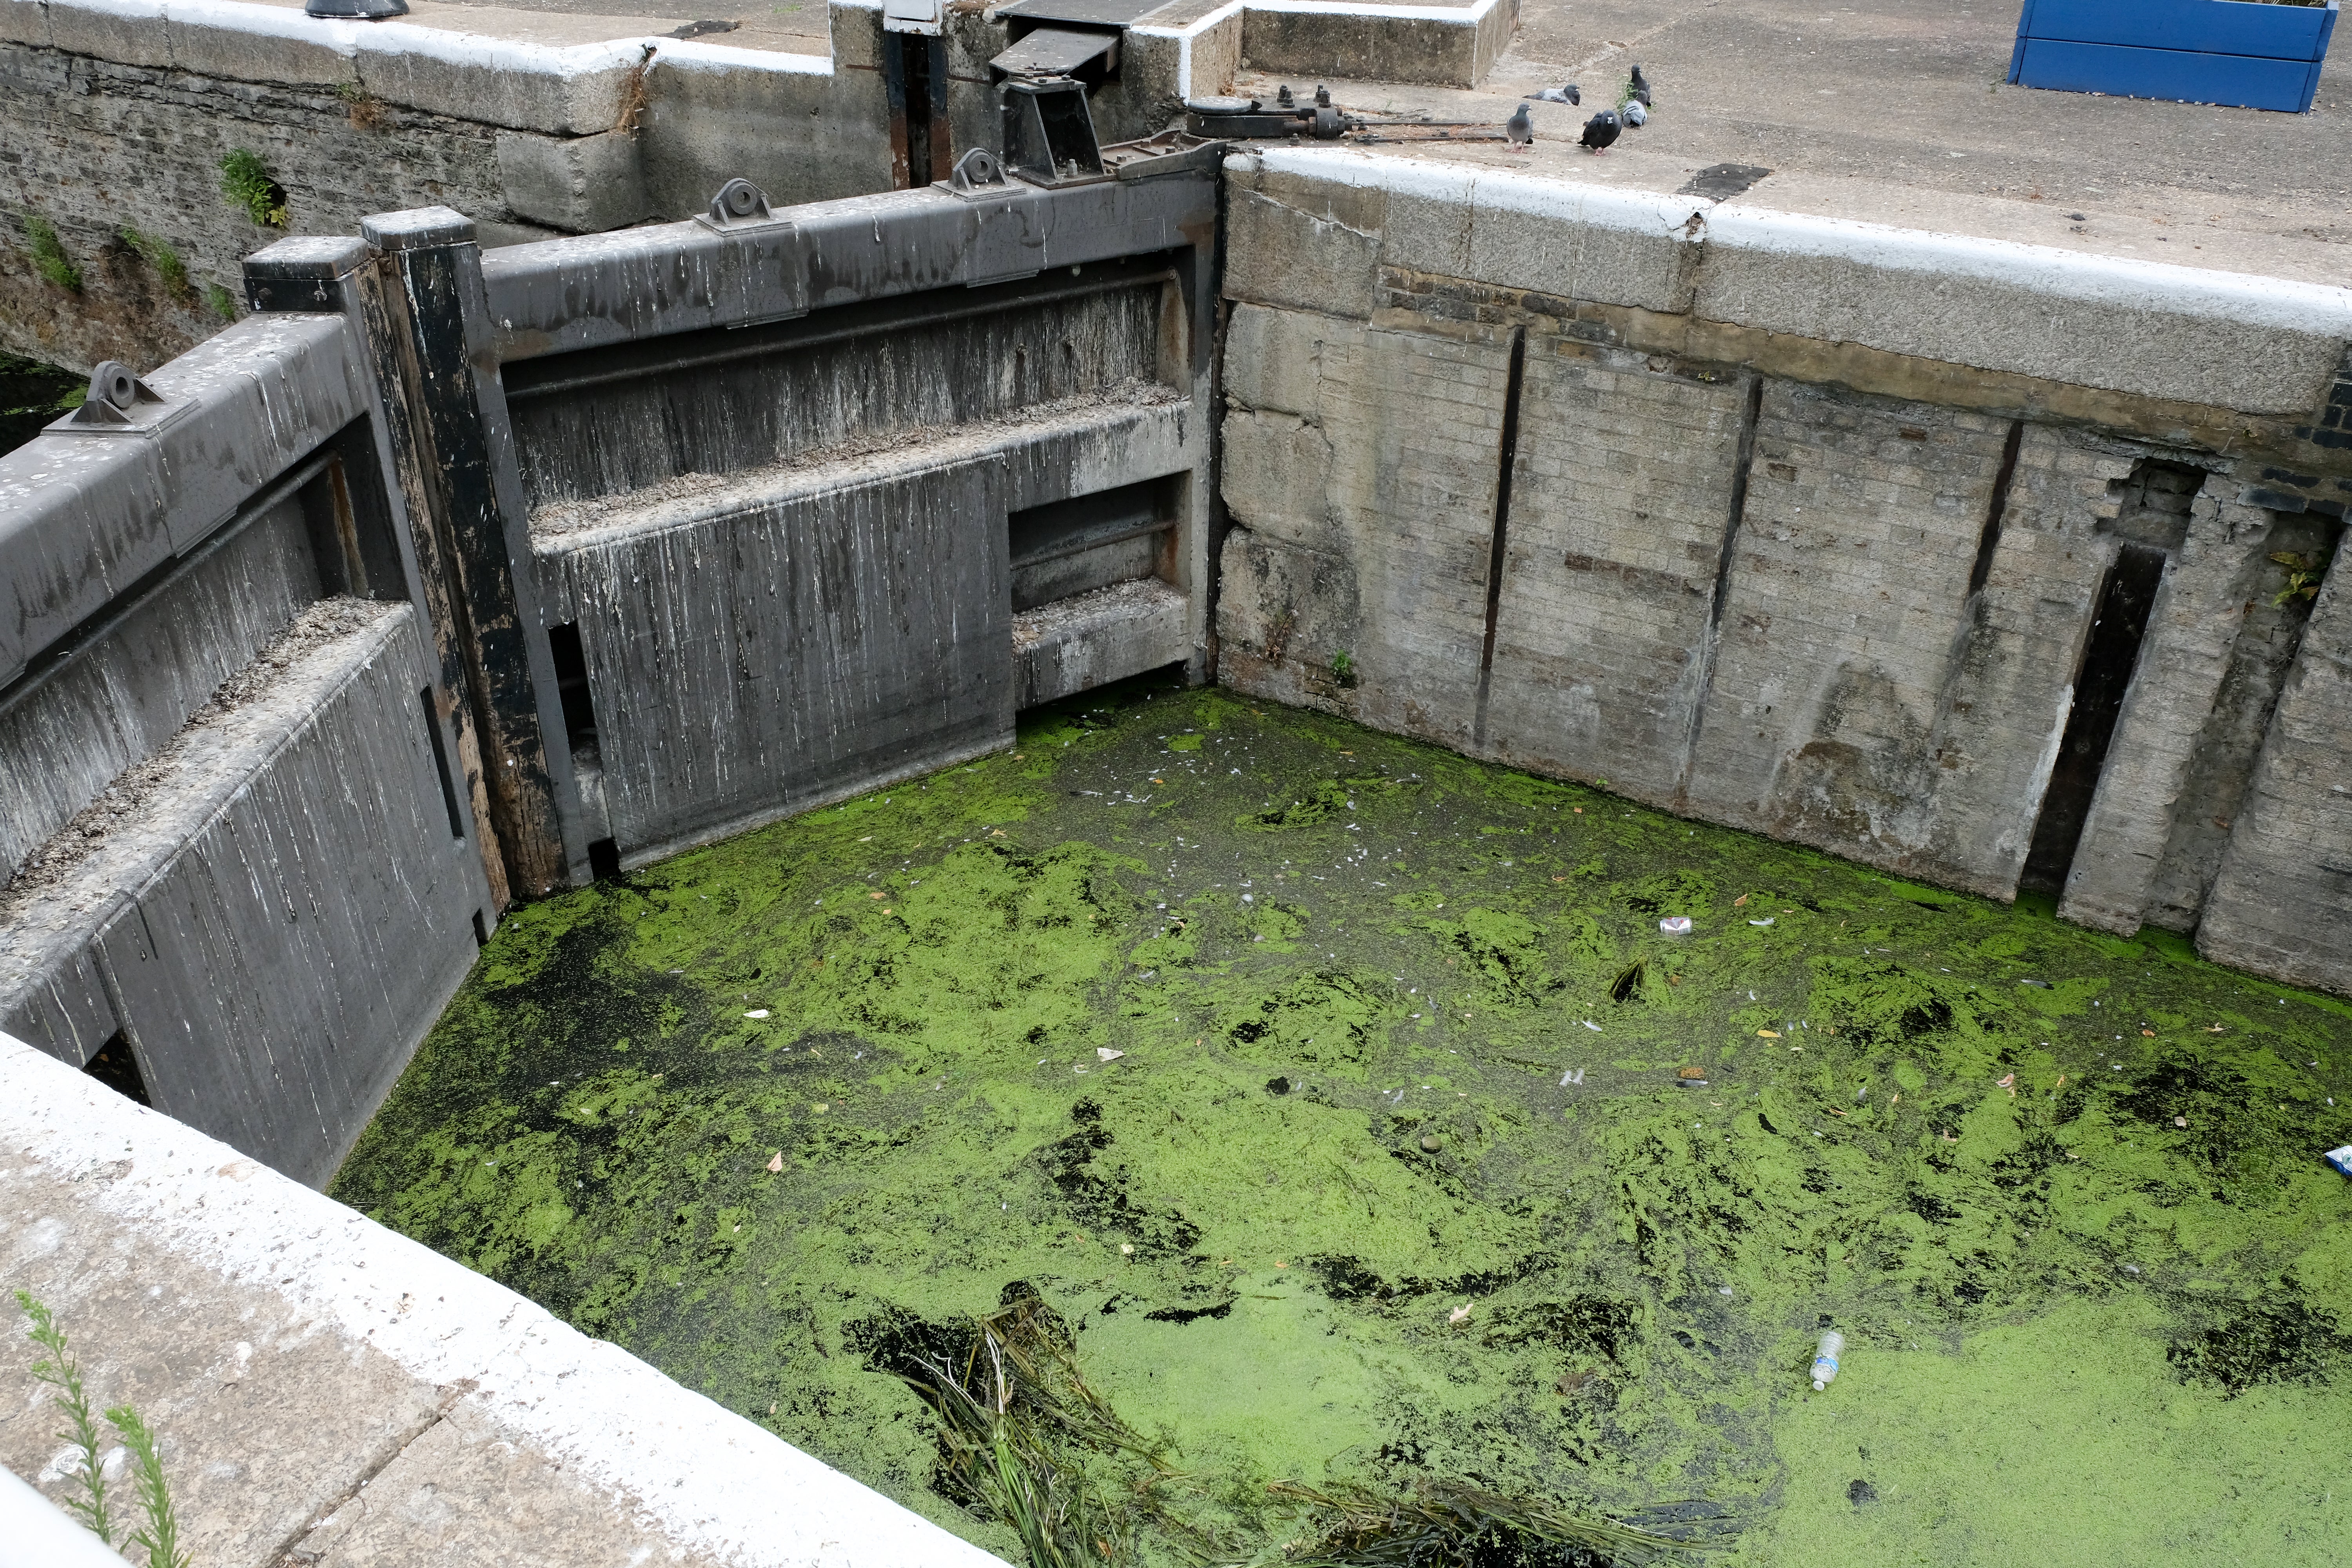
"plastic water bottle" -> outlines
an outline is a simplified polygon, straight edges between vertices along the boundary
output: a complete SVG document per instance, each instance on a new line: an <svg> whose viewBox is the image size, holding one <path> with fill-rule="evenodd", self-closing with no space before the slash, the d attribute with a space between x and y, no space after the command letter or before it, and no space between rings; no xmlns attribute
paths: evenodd
<svg viewBox="0 0 2352 1568"><path fill-rule="evenodd" d="M1840 1359L1845 1342L1842 1334L1833 1329L1821 1333L1811 1372L1814 1391L1822 1391L1838 1376Z"/></svg>

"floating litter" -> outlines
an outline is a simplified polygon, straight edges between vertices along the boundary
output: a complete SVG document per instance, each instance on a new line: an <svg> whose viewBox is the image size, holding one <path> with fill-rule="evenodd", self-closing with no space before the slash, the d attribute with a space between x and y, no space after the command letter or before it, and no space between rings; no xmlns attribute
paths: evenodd
<svg viewBox="0 0 2352 1568"><path fill-rule="evenodd" d="M746 1018L757 1020L767 1018L771 1015L768 1009L756 1009L745 1012L742 1016Z"/></svg>
<svg viewBox="0 0 2352 1568"><path fill-rule="evenodd" d="M1658 922L1661 931L1669 935L1687 934L1693 930L1693 923L1691 918L1676 916L1664 918Z"/></svg>
<svg viewBox="0 0 2352 1568"><path fill-rule="evenodd" d="M1583 1026L1594 1032L1602 1032L1600 1026L1590 1020L1583 1020Z"/></svg>
<svg viewBox="0 0 2352 1568"><path fill-rule="evenodd" d="M1760 927L1769 927L1775 923L1775 917L1768 917L1758 920L1751 920L1748 922L1752 926Z"/></svg>
<svg viewBox="0 0 2352 1568"><path fill-rule="evenodd" d="M2352 1177L2352 1143L2326 1152L2325 1158L2341 1173Z"/></svg>

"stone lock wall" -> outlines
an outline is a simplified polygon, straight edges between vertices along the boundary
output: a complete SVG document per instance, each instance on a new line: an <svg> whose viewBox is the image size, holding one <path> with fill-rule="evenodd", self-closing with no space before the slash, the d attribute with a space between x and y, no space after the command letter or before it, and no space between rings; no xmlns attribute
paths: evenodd
<svg viewBox="0 0 2352 1568"><path fill-rule="evenodd" d="M2327 909L2351 908L2352 802L2324 763L2346 734L2339 571L2317 603L2273 604L2286 578L2272 553L2331 550L2352 500L2352 451L2335 427L2352 293L2032 250L1339 153L1285 152L1229 160L1229 209L1220 675L1233 684L1549 773L1606 781L1632 797L2006 900L2025 873L2110 570L2126 547L2162 552L2160 586L2061 889L2063 916L2126 933L2150 922L2199 932L2207 952L2267 973L2352 989L2352 938L2266 913L2274 889Z"/></svg>

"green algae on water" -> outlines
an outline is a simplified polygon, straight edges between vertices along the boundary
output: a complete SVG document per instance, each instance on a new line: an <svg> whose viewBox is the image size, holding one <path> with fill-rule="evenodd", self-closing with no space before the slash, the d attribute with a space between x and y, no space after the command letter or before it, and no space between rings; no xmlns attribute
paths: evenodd
<svg viewBox="0 0 2352 1568"><path fill-rule="evenodd" d="M1015 752L880 792L513 912L335 1183L338 1196L539 1300L973 1541L1017 1560L1019 1539L952 1481L934 1411L888 1367L891 1350L1034 1296L1067 1324L1087 1386L1188 1478L1169 1528L1137 1536L1146 1561L1291 1541L1303 1527L1272 1486L1403 1499L1426 1482L1659 1530L1731 1564L2334 1562L2352 1521L2336 1470L2352 1408L2352 1195L2319 1153L2352 1139L2345 1004L2205 965L2175 939L2122 940L1658 812L1229 693L1143 685L1025 716ZM1816 1395L1803 1374L1818 1331L1834 1324L1849 1342L1840 1380Z"/></svg>

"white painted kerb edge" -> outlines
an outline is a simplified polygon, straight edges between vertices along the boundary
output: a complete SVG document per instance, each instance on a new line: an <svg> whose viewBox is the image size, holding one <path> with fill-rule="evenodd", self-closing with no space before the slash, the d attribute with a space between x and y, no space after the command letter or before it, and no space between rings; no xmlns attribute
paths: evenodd
<svg viewBox="0 0 2352 1568"><path fill-rule="evenodd" d="M471 1403L501 1426L536 1442L673 1542L735 1563L820 1568L1004 1568L1004 1564L610 1344L581 1334L525 1299L162 1114L142 1108L24 1043L0 1034L0 1153L26 1175L73 1183L97 1167L128 1161L127 1174L85 1187L88 1203L137 1231L145 1243L250 1289L273 1290L301 1313L365 1342L417 1379L439 1387L472 1381Z"/></svg>

